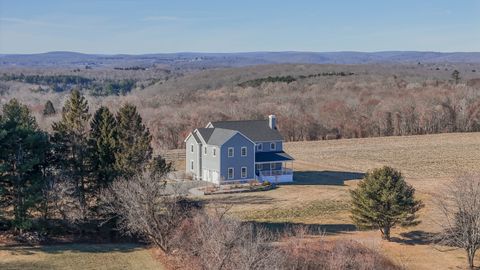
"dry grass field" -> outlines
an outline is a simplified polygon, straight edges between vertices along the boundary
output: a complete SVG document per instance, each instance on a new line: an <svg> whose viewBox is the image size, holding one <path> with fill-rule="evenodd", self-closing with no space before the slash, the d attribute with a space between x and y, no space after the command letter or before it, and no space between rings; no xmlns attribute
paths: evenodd
<svg viewBox="0 0 480 270"><path fill-rule="evenodd" d="M152 255L151 251L140 246L132 244L108 244L98 245L76 244L66 244L64 245L59 245L36 247L4 247L0 246L0 269L5 270L15 269L30 270L44 270L67 269L71 270L80 269L100 269L105 270L112 269L136 269L140 270L157 269L162 269L161 265L156 261Z"/></svg>
<svg viewBox="0 0 480 270"><path fill-rule="evenodd" d="M449 250L429 243L428 235L438 230L439 215L435 210L432 198L453 177L468 172L480 172L480 133L447 134L398 137L389 137L308 142L285 143L285 149L296 159L294 166L296 172L294 176L295 183L281 186L274 190L258 193L215 196L209 199L215 203L233 203L232 214L247 220L265 223L274 228L280 228L286 224L307 224L313 229L326 232L328 238L342 238L355 239L382 252L400 264L410 269L459 269L466 265L466 256L462 250ZM399 228L393 230L393 241L389 243L382 241L377 231L356 231L349 217L349 197L348 190L355 186L365 171L383 165L390 165L402 171L407 181L417 189L417 194L426 204L420 215L422 223L415 227L403 229Z"/></svg>

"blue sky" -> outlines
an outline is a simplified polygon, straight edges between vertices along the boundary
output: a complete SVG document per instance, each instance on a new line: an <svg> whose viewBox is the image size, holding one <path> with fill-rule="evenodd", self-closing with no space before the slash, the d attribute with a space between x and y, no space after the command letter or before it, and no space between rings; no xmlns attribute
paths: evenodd
<svg viewBox="0 0 480 270"><path fill-rule="evenodd" d="M0 0L0 53L34 53L63 50L91 53L128 53L133 54L188 51L205 52L278 51L372 51L395 50L447 51L480 51L480 0L390 0L282 1L259 0L217 1L202 0L192 1L90 0L51 0Z"/></svg>

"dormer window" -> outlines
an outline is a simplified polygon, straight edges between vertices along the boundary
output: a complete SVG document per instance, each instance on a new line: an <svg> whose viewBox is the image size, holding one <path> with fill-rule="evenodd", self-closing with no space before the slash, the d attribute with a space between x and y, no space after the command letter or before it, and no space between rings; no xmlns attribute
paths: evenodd
<svg viewBox="0 0 480 270"><path fill-rule="evenodd" d="M242 157L246 157L247 155L247 147L242 147L241 150L241 155Z"/></svg>
<svg viewBox="0 0 480 270"><path fill-rule="evenodd" d="M275 143L271 142L273 143L270 143L270 150L275 150L276 148L276 147Z"/></svg>
<svg viewBox="0 0 480 270"><path fill-rule="evenodd" d="M258 151L262 151L263 149L263 145L264 144L261 143L257 144L257 149Z"/></svg>
<svg viewBox="0 0 480 270"><path fill-rule="evenodd" d="M234 157L234 148L233 147L229 147L228 150L228 157Z"/></svg>

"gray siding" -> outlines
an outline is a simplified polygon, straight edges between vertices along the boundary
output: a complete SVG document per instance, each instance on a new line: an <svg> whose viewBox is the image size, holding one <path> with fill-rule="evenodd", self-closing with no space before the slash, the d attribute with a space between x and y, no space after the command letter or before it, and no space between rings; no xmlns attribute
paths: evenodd
<svg viewBox="0 0 480 270"><path fill-rule="evenodd" d="M206 169L216 171L220 171L220 151L218 146L208 145L206 145L207 149L207 154L205 155L203 151L205 150L202 147L202 153L201 153L203 161L203 169ZM213 151L214 147L216 150L216 155L214 158L213 154Z"/></svg>
<svg viewBox="0 0 480 270"><path fill-rule="evenodd" d="M201 176L201 161L199 156L201 148L201 144L197 143L194 137L190 136L188 140L186 142L186 172L192 175L195 179L199 179ZM192 159L194 165L192 171L191 167L191 163ZM191 151L191 147L193 144L193 152Z"/></svg>
<svg viewBox="0 0 480 270"><path fill-rule="evenodd" d="M221 169L221 176L222 180L226 181L237 180L247 180L254 179L255 177L254 162L255 164L255 145L249 140L241 134L236 134L221 146L221 163L220 161ZM228 179L228 168L233 166L234 170L234 179ZM247 167L247 178L241 178L241 167ZM234 150L234 157L228 157L228 148L233 146ZM241 154L241 147L247 147L247 156L242 158Z"/></svg>
<svg viewBox="0 0 480 270"><path fill-rule="evenodd" d="M270 144L273 142L257 142L257 144L262 144L262 150L257 150L256 148L256 152L262 152L279 151L283 151L283 142L281 141L275 141L272 143L275 143L275 150L271 150L270 148Z"/></svg>

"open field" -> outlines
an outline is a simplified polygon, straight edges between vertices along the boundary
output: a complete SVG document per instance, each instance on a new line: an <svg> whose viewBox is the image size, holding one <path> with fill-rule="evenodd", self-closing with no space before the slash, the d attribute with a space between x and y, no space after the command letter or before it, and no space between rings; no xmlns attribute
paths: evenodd
<svg viewBox="0 0 480 270"><path fill-rule="evenodd" d="M162 269L161 265L156 261L152 255L151 251L144 247L133 244L67 244L63 245L59 245L36 247L6 247L0 246L0 269L4 270L17 269L32 269L38 270L43 269L47 270L62 269L68 269L72 270L79 269L140 269Z"/></svg>
<svg viewBox="0 0 480 270"><path fill-rule="evenodd" d="M375 249L379 249L399 263L411 269L456 269L465 265L466 259L464 252L459 250L449 251L429 243L428 235L438 230L438 214L435 210L432 199L442 186L457 175L468 172L480 172L480 133L456 133L450 134L341 140L285 143L285 150L295 158L295 184L283 185L274 190L258 193L212 196L211 201L221 203L233 203L232 214L247 220L264 223L275 228L280 228L287 224L307 224L314 230L326 231L329 238L346 238L358 240ZM350 220L348 208L349 200L348 190L355 186L365 171L383 165L389 165L401 170L408 180L417 190L417 195L425 202L425 208L421 210L420 216L422 223L415 227L403 229L399 228L393 230L393 240L390 244L381 240L379 232L372 231L358 232Z"/></svg>

